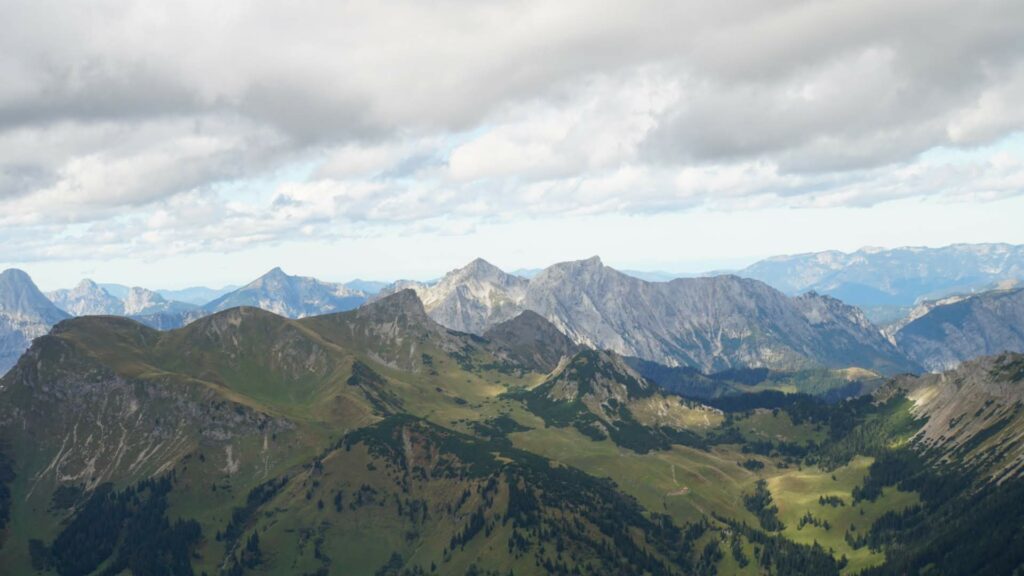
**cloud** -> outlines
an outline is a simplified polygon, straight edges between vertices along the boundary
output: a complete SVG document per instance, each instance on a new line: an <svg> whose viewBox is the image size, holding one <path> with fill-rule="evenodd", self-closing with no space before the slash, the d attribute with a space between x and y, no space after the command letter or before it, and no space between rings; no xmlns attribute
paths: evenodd
<svg viewBox="0 0 1024 576"><path fill-rule="evenodd" d="M85 4L54 0L0 0L0 223L6 258L52 258L87 251L149 255L194 250L227 250L296 237L471 230L476 224L549 214L650 213L703 207L724 210L737 206L865 206L909 196L980 200L1021 193L1021 148L1003 146L1024 129L1024 4L1011 0L912 0L895 4L878 0L687 2L484 1L264 2L186 0L170 4L109 0ZM928 156L933 149L965 154L964 162Z"/></svg>

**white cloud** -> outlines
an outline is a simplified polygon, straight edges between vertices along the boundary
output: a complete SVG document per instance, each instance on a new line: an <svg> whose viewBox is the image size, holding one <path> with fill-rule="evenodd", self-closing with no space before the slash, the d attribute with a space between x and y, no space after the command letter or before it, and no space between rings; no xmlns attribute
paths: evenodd
<svg viewBox="0 0 1024 576"><path fill-rule="evenodd" d="M146 258L197 251L228 251L304 237L335 238L432 233L470 234L481 224L558 215L638 214L705 209L871 206L910 196L975 203L1020 194L1024 169L1020 146L1005 144L1024 129L1024 4L1010 0L912 0L895 4L878 0L683 2L418 2L409 1L272 3L183 1L171 4L110 0L85 4L54 0L0 0L0 237L0 259L68 258L87 253Z"/></svg>

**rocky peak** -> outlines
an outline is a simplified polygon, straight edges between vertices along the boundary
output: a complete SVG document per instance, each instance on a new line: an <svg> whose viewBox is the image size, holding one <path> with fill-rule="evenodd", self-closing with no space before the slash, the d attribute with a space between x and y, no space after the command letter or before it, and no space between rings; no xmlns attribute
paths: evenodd
<svg viewBox="0 0 1024 576"><path fill-rule="evenodd" d="M157 293L147 289L139 287L131 287L128 292L124 300L124 313L128 315L139 314L145 313L151 309L161 307L167 303L167 300Z"/></svg>
<svg viewBox="0 0 1024 576"><path fill-rule="evenodd" d="M476 276L484 275L489 276L496 276L504 273L503 271L484 259L478 257L458 271Z"/></svg>
<svg viewBox="0 0 1024 576"><path fill-rule="evenodd" d="M605 267L598 256L594 256L589 259L557 263L546 268L542 271L534 278L534 282L542 283L554 280L560 280L566 278L586 278L608 273L615 274L620 274L612 268Z"/></svg>
<svg viewBox="0 0 1024 576"><path fill-rule="evenodd" d="M655 387L627 365L619 355L609 352L589 349L580 352L567 361L546 383L550 386L548 394L552 400L581 401L587 403L605 404L611 399L623 404L633 400L649 396L655 392Z"/></svg>
<svg viewBox="0 0 1024 576"><path fill-rule="evenodd" d="M484 337L494 343L519 364L541 373L552 372L563 360L579 351L579 347L572 340L546 319L535 312L528 310L511 319L496 325L484 333Z"/></svg>
<svg viewBox="0 0 1024 576"><path fill-rule="evenodd" d="M506 273L483 259L478 258L465 266L448 273L434 285L406 282L395 283L385 292L394 292L406 288L415 290L428 314L447 327L460 331L481 334L490 326L512 318L522 311L521 305L525 295L529 280Z"/></svg>
<svg viewBox="0 0 1024 576"><path fill-rule="evenodd" d="M71 291L73 293L79 293L83 294L90 293L95 293L100 290L106 293L102 288L91 279L85 278L80 281Z"/></svg>
<svg viewBox="0 0 1024 576"><path fill-rule="evenodd" d="M16 269L8 269L0 273L0 312L16 317L40 321L53 324L69 316L65 313L58 309L38 288L26 272Z"/></svg>
<svg viewBox="0 0 1024 576"><path fill-rule="evenodd" d="M850 306L831 296L820 294L813 290L793 299L811 324L821 324L841 320L853 323L868 330L875 329L871 323L859 308Z"/></svg>
<svg viewBox="0 0 1024 576"><path fill-rule="evenodd" d="M376 300L365 305L358 309L358 316L367 319L371 318L383 322L397 322L401 324L409 324L432 323L427 315L423 305L415 290L411 289L404 289Z"/></svg>
<svg viewBox="0 0 1024 576"><path fill-rule="evenodd" d="M63 289L49 293L48 297L61 309L75 316L92 315L119 315L124 314L124 306L122 301L108 292L90 279L83 279L73 288L69 290Z"/></svg>
<svg viewBox="0 0 1024 576"><path fill-rule="evenodd" d="M42 294L28 275L21 270L10 269L0 273L0 374L5 373L29 347L33 339L45 335L53 325L69 317Z"/></svg>
<svg viewBox="0 0 1024 576"><path fill-rule="evenodd" d="M287 274L279 267L275 267L259 277L245 287L271 287L286 285L293 277Z"/></svg>
<svg viewBox="0 0 1024 576"><path fill-rule="evenodd" d="M362 292L348 289L344 285L320 281L316 278L288 275L280 267L276 267L239 289L224 295L205 305L204 309L208 311L218 311L237 306L253 306L292 318L300 318L351 310L364 302L366 298Z"/></svg>
<svg viewBox="0 0 1024 576"><path fill-rule="evenodd" d="M504 286L526 285L526 281L519 277L508 274L492 264L481 258L477 258L465 266L447 273L436 285L444 291L444 287L455 284L471 282Z"/></svg>

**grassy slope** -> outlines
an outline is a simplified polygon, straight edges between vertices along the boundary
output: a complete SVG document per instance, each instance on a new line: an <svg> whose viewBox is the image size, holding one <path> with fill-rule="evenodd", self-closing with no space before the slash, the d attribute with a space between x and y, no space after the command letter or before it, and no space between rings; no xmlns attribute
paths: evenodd
<svg viewBox="0 0 1024 576"><path fill-rule="evenodd" d="M811 442L820 443L826 439L827 434L821 427L806 423L795 425L789 414L783 411L755 410L750 416L737 419L736 426L747 441L780 441L805 445Z"/></svg>
<svg viewBox="0 0 1024 576"><path fill-rule="evenodd" d="M863 534L884 512L901 510L920 502L915 494L887 488L875 502L863 501L853 505L852 490L861 484L871 462L871 458L857 457L848 465L829 472L813 467L800 470L791 469L768 475L768 486L779 509L778 516L785 525L784 535L795 542L810 544L817 542L826 548L833 550L836 557L844 555L850 560L846 572L854 573L864 568L882 563L885 555L870 550L866 547L854 551L845 541L844 534L852 525ZM809 524L798 529L799 518L809 511L817 519L829 521L830 529ZM845 506L835 507L818 503L821 496L837 496L845 502Z"/></svg>
<svg viewBox="0 0 1024 576"><path fill-rule="evenodd" d="M249 490L267 478L290 474L293 478L272 505L264 508L256 523L270 555L267 571L314 571L321 563L315 556L317 538L322 537L321 553L333 558L357 559L344 573L364 573L379 566L394 549L416 564L445 563L442 551L451 535L452 517L429 529L419 525L417 539L408 539L409 523L394 514L373 514L370 508L343 517L333 509L333 490L367 485L386 486L378 471L368 470L366 454L331 452L324 460L323 478L314 479L304 466L347 432L378 421L380 417L360 391L346 384L355 361L363 362L387 380L388 388L402 400L402 410L454 429L472 432L472 423L507 413L529 430L509 435L516 447L612 480L649 511L669 514L678 522L694 521L713 512L755 524L755 518L743 508L742 497L760 477L767 478L786 528L785 536L799 542L820 542L851 559L851 569L879 563L881 555L849 549L842 537L850 523L865 528L884 511L913 504L915 496L888 491L878 502L866 504L864 517L850 506L850 491L863 477L868 461L860 458L833 473L777 467L769 458L754 457L767 465L756 474L739 465L751 457L734 446L719 446L707 451L679 446L643 455L618 447L609 440L595 442L571 428L545 428L542 420L526 411L521 403L499 396L507 390L537 387L543 377L491 368L485 350L472 348L459 360L428 339L417 343L412 359L431 357L431 364L410 369L381 361L372 340L362 340L325 320L297 322L259 315L230 354L216 353L228 344L204 341L195 328L161 334L118 323L105 331L92 328L62 336L125 374L139 380L201 387L229 401L286 418L297 425L291 436L269 444L259 436L235 440L236 455L257 460L272 452L261 474L234 475L224 471L224 445L199 441L175 469L180 481L171 497L172 515L200 520L207 535L196 570L217 571L225 548L211 536L226 525L233 507L242 505ZM787 415L759 411L737 423L744 436L798 442L821 441L824 433L808 425L795 426ZM64 516L43 512L47 503L41 496L15 507L11 533L49 539ZM507 528L500 527L491 539L472 542L467 553L446 562L445 572L462 573L474 559L502 556L493 553L508 540ZM27 481L52 455L22 449L14 454L21 472L13 487L16 495L27 492ZM425 489L421 497L435 504L449 503L465 489L465 482L437 483ZM829 532L809 526L796 531L797 520L808 510L834 525ZM25 567L24 547L7 546L0 556L5 565ZM494 563L494 569L515 568L517 574L531 572L533 559ZM842 495L849 505L840 509L818 506L818 495ZM719 567L728 574L736 565L725 547L726 554ZM299 359L266 351L301 350ZM199 349L200 354L180 356L182 349ZM496 494L499 510L506 493ZM390 352L401 355L403 348L395 345ZM702 415L695 428L707 425ZM475 368L466 370L466 357Z"/></svg>

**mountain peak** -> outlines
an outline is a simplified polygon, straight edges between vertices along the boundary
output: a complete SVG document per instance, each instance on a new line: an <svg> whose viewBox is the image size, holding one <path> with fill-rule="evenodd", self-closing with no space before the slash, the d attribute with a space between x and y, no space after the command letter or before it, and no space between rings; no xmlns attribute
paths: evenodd
<svg viewBox="0 0 1024 576"><path fill-rule="evenodd" d="M208 311L216 311L238 306L252 306L264 309L289 318L301 318L309 316L339 312L353 309L365 301L365 294L350 290L343 285L320 281L316 278L289 275L279 267L275 267L266 273L238 289L223 295L208 303L203 308Z"/></svg>
<svg viewBox="0 0 1024 576"><path fill-rule="evenodd" d="M480 280L493 279L502 279L508 275L501 269L482 258L478 257L463 267L455 270L446 275L442 281L455 279L462 280L468 278L472 278Z"/></svg>
<svg viewBox="0 0 1024 576"><path fill-rule="evenodd" d="M498 268L481 257L477 257L467 264L465 268L470 269L493 269Z"/></svg>
<svg viewBox="0 0 1024 576"><path fill-rule="evenodd" d="M166 300L163 296L156 292L139 286L134 286L129 288L127 299L136 298L144 298L158 302Z"/></svg>
<svg viewBox="0 0 1024 576"><path fill-rule="evenodd" d="M600 272L606 268L599 256L596 255L585 259L568 261L555 264L541 272L542 276L547 270L575 270L593 272Z"/></svg>
<svg viewBox="0 0 1024 576"><path fill-rule="evenodd" d="M433 323L427 315L421 300L413 289L403 289L368 303L357 309L357 316L365 318L371 318L376 322L397 322L406 324Z"/></svg>
<svg viewBox="0 0 1024 576"><path fill-rule="evenodd" d="M526 310L517 316L496 325L486 331L483 336L497 345L519 364L542 373L552 372L564 358L575 355L580 349L572 340L544 317L531 310Z"/></svg>
<svg viewBox="0 0 1024 576"><path fill-rule="evenodd" d="M261 279L266 278L286 278L290 277L280 266L276 266L264 274L260 277Z"/></svg>
<svg viewBox="0 0 1024 576"><path fill-rule="evenodd" d="M1 272L0 273L0 282L7 283L25 283L25 282L34 284L30 276L23 270L15 268L8 268Z"/></svg>
<svg viewBox="0 0 1024 576"><path fill-rule="evenodd" d="M67 317L65 313L58 309L38 288L28 274L19 269L11 268L0 273L0 311L11 313L21 316L42 319L51 324Z"/></svg>
<svg viewBox="0 0 1024 576"><path fill-rule="evenodd" d="M633 398L650 396L654 391L654 387L625 363L621 357L613 352L591 349L584 349L576 354L556 373L551 376L548 381L553 384L552 393L571 399L595 394L603 400L610 397L616 397L618 401L625 402Z"/></svg>
<svg viewBox="0 0 1024 576"><path fill-rule="evenodd" d="M80 290L84 291L87 290L92 291L98 289L102 289L92 280L88 278L84 278L75 286L74 290Z"/></svg>
<svg viewBox="0 0 1024 576"><path fill-rule="evenodd" d="M33 339L45 335L54 324L69 317L67 313L60 309L42 294L27 273L17 269L8 269L0 273L0 375L6 372L29 346Z"/></svg>
<svg viewBox="0 0 1024 576"><path fill-rule="evenodd" d="M125 313L122 299L111 295L107 290L90 279L82 279L74 288L57 290L47 294L48 298L59 308L75 316L120 315Z"/></svg>

